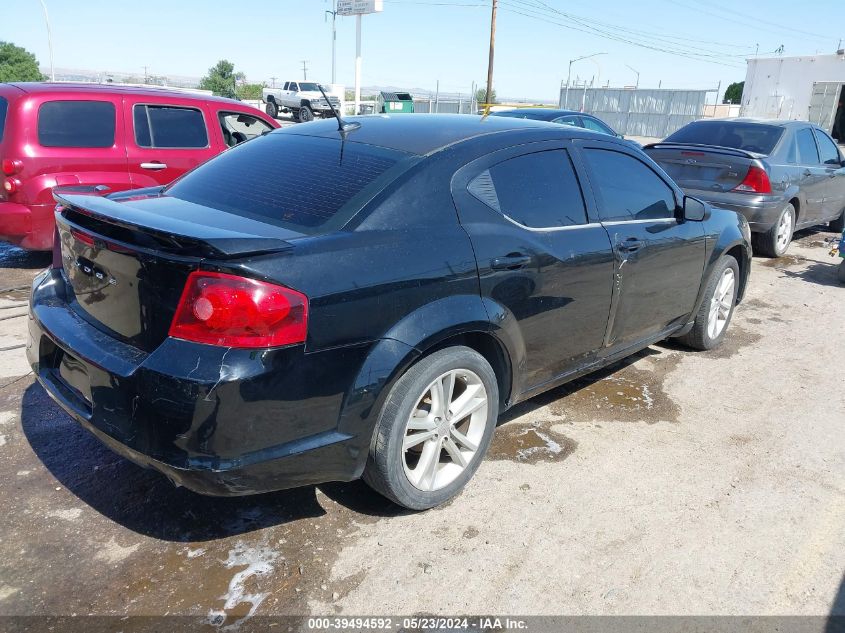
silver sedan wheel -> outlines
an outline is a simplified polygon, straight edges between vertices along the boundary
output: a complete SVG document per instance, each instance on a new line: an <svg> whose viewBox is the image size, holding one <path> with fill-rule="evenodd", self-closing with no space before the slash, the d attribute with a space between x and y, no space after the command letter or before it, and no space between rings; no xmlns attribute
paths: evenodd
<svg viewBox="0 0 845 633"><path fill-rule="evenodd" d="M776 236L776 244L778 253L784 252L791 240L793 223L793 212L789 207L782 215L778 224Z"/></svg>
<svg viewBox="0 0 845 633"><path fill-rule="evenodd" d="M447 486L463 472L476 456L488 421L488 394L480 377L468 369L454 369L443 374L431 383L417 401L407 422L402 449L405 474L412 485L420 490L433 491Z"/></svg>
<svg viewBox="0 0 845 633"><path fill-rule="evenodd" d="M733 269L726 268L717 284L712 299L708 319L707 333L710 339L716 339L722 332L726 326L728 320L733 306L735 282L735 275Z"/></svg>

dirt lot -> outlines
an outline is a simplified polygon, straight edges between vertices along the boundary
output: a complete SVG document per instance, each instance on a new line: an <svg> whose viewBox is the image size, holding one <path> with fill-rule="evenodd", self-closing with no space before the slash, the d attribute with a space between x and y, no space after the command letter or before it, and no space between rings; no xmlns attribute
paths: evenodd
<svg viewBox="0 0 845 633"><path fill-rule="evenodd" d="M0 614L186 614L227 624L249 614L409 614L413 613L630 614L845 614L845 456L842 352L845 348L845 294L823 241L832 233L803 231L788 257L778 260L755 259L748 298L737 312L725 347L712 353L689 353L672 344L653 346L625 364L525 403L504 416L489 457L463 495L446 507L421 514L403 513L359 483L333 484L243 499L207 499L174 487L155 472L145 471L112 454L63 414L34 382L19 347L0 354ZM49 259L6 248L0 253L4 288L27 282ZM23 310L0 309L0 349L25 343L25 318L8 318ZM0 307L21 302L26 292L0 293Z"/></svg>

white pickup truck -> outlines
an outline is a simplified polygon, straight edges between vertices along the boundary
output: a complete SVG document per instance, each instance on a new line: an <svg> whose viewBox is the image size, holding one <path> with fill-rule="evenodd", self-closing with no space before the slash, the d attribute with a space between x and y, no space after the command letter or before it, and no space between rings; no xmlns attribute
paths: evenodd
<svg viewBox="0 0 845 633"><path fill-rule="evenodd" d="M294 120L302 122L312 121L316 116L326 117L332 116L331 109L320 91L317 83L302 81L288 81L280 88L263 88L262 93L262 99L265 104L265 111L271 117L276 118L280 112L292 112ZM340 100L335 96L328 95L332 105L339 111L340 109Z"/></svg>

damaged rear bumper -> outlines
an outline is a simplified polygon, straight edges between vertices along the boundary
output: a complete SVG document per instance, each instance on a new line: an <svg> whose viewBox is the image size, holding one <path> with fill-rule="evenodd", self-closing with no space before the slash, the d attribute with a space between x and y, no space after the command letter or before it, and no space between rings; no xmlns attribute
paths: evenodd
<svg viewBox="0 0 845 633"><path fill-rule="evenodd" d="M337 429L344 395L342 367L350 366L350 355L363 354L363 350L344 350L307 354L302 346L270 350L248 350L217 347L168 338L150 354L122 341L88 322L67 303L62 272L51 268L35 278L30 305L27 357L39 382L66 412L115 452L140 465L160 471L177 484L203 494L228 496L257 493L328 481L346 481L359 477L366 457L366 443Z"/></svg>

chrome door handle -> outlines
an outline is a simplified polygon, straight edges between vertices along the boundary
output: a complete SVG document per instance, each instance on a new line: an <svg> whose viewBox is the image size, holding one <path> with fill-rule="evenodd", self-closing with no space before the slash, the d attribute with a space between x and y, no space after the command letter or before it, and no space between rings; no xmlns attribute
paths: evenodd
<svg viewBox="0 0 845 633"><path fill-rule="evenodd" d="M166 169L167 165L163 163L157 162L147 162L139 164L142 169L155 170L159 170Z"/></svg>
<svg viewBox="0 0 845 633"><path fill-rule="evenodd" d="M520 253L512 253L506 256L494 258L491 263L491 269L496 270L518 270L526 266L531 263L532 259L531 257Z"/></svg>

